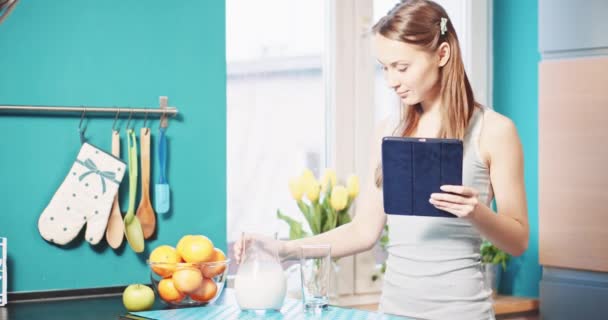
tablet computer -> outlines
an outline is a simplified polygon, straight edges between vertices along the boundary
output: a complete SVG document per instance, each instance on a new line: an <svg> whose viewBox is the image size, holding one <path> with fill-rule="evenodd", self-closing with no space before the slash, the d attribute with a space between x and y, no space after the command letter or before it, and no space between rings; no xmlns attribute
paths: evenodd
<svg viewBox="0 0 608 320"><path fill-rule="evenodd" d="M441 192L440 185L462 185L463 144L461 140L453 139L410 138L398 137L384 137L382 143L383 198L385 214L408 215L439 217L457 217L452 214L434 207L429 201L431 193Z"/></svg>

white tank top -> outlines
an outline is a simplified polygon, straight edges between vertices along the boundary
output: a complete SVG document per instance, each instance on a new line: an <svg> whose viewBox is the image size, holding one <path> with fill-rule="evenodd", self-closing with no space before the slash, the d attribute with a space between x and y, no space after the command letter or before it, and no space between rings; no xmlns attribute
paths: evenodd
<svg viewBox="0 0 608 320"><path fill-rule="evenodd" d="M389 237L387 267L384 279L380 310L385 313L405 316L417 319L448 319L457 320L494 319L491 291L485 284L480 262L480 245L482 240L479 232L466 219L411 216L388 215ZM493 194L488 167L481 158L479 151L479 138L483 122L483 112L494 112L486 108L476 108L463 141L463 185L472 187L479 191L479 201L489 206L493 198Z"/></svg>

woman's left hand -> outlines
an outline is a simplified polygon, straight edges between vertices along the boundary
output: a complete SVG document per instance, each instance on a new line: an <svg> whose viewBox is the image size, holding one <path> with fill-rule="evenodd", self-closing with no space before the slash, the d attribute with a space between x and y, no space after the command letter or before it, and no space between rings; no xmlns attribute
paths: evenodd
<svg viewBox="0 0 608 320"><path fill-rule="evenodd" d="M446 193L433 193L428 201L437 208L453 214L461 218L466 218L470 219L472 218L479 203L478 196L478 191L473 188L463 186L449 185L444 185L439 188Z"/></svg>

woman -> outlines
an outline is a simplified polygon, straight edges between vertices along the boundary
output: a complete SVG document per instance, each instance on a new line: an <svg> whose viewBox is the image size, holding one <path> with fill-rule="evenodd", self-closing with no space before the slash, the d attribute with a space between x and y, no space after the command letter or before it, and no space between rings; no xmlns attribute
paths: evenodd
<svg viewBox="0 0 608 320"><path fill-rule="evenodd" d="M483 237L514 256L521 255L527 248L529 235L523 173L523 157L521 144L514 124L507 118L475 102L472 90L464 69L458 40L453 26L444 9L434 2L425 0L412 0L401 2L373 27L375 52L378 62L383 66L387 82L400 98L404 109L397 129L384 125L373 140L372 165L369 172L374 178L362 190L353 221L334 230L310 238L274 243L281 246L281 254L288 259L297 257L299 245L329 243L332 247L332 256L341 257L368 250L377 243L386 222L391 229L386 275L379 309L386 313L424 319L494 319L490 290L484 284L481 269L479 248ZM382 210L382 172L380 164L380 146L382 136L393 134L397 136L455 138L464 141L463 186L441 186L443 192L434 194L427 200L438 208L454 214L459 219L387 215ZM494 197L499 212L494 212L490 207ZM240 257L240 240L235 247L237 261Z"/></svg>

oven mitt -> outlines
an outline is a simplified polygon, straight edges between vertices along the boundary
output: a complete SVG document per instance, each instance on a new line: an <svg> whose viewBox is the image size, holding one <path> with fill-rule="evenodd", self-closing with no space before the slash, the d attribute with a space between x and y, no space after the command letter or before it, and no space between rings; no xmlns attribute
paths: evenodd
<svg viewBox="0 0 608 320"><path fill-rule="evenodd" d="M159 142L158 153L159 157L160 173L159 183L155 184L154 208L157 213L163 214L168 212L170 208L170 189L166 177L167 146L167 141L165 133L166 128L160 128Z"/></svg>
<svg viewBox="0 0 608 320"><path fill-rule="evenodd" d="M74 239L79 233L85 223L87 224L85 235L85 240L95 246L103 237L107 224L113 200L117 192L125 172L126 163L106 152L95 147L88 143L83 143L76 160L62 183L41 215L38 222L38 228L41 235L47 241L60 245L65 245Z"/></svg>

